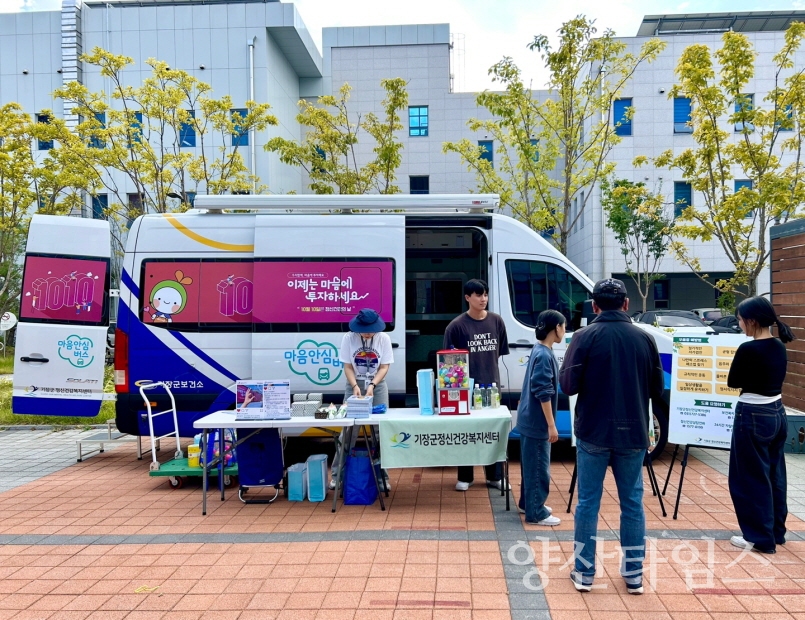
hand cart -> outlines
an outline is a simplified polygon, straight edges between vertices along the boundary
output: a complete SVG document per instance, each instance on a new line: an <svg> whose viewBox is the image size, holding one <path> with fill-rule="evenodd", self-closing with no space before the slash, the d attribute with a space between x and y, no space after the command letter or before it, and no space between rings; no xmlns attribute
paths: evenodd
<svg viewBox="0 0 805 620"><path fill-rule="evenodd" d="M204 467L190 467L181 449L175 400L170 387L161 381L140 386L139 390L145 404L150 432L152 461L150 465L149 475L157 477L168 477L170 486L175 489L182 488L186 477L202 477ZM152 408L157 403L153 403L144 392L162 387L170 400L170 408L155 413ZM158 461L156 448L160 440L175 437L176 446L175 447L174 458L164 463ZM168 414L172 416L173 430L162 435L156 437L154 419ZM238 472L237 465L224 468L224 485L229 486L232 482L232 477L237 476ZM218 476L218 468L210 468L209 475Z"/></svg>

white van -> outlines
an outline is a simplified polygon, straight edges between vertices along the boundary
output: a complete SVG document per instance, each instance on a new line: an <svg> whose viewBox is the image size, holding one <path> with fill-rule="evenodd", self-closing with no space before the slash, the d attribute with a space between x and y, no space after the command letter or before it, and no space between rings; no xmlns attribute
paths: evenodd
<svg viewBox="0 0 805 620"><path fill-rule="evenodd" d="M395 361L387 377L392 407L416 403L415 371L433 366L448 322L467 309L462 286L473 277L489 282L490 310L501 314L506 324L511 353L500 360L503 403L516 410L538 314L549 307L564 313L572 330L580 326L583 304L589 297L593 283L539 234L508 216L487 212L499 206L495 195L295 196L198 196L191 213L141 216L132 224L123 261L115 343L116 423L121 432L148 434L139 385L154 381L169 382L176 397L182 435L193 435L193 421L211 412L234 407L234 381L246 378L289 378L293 393L322 392L326 401L341 402L345 381L337 350L350 319L364 306L379 311L393 344ZM55 365L32 359L41 354L64 366L63 355L38 340L41 327L55 328L66 345L92 349L96 338L85 330L99 328L101 347L106 317L49 310L27 313L23 296L18 349L25 371L15 375L14 412L57 414L40 396L27 393L25 385L69 388L74 380L100 381L58 406L64 415L94 415L100 407L101 364L69 368L73 378L50 373ZM97 233L106 222L37 215L32 222L25 278L41 276L41 261L86 261L64 264L64 268L107 280L94 294L108 296L108 269L100 276L100 263L108 265L109 237ZM561 437L571 437L567 398L561 399L557 425ZM75 233L60 234L58 221L68 221ZM97 375L77 376L92 369Z"/></svg>

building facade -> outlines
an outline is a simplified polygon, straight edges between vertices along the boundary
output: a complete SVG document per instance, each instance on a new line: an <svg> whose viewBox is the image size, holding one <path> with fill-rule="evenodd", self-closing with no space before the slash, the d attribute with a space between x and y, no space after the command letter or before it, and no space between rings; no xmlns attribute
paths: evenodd
<svg viewBox="0 0 805 620"><path fill-rule="evenodd" d="M397 182L404 193L463 193L476 189L476 180L454 153L443 153L443 142L466 138L488 148L493 159L495 146L488 136L467 129L469 118L489 118L485 109L477 107L475 93L454 92L453 48L448 24L324 28L320 52L293 4L269 0L206 3L201 0L109 1L64 0L61 11L0 14L0 104L17 101L31 116L48 109L70 122L77 122L51 93L70 80L79 80L92 91L108 91L110 86L96 68L80 62L79 55L98 47L134 58L134 64L124 71L124 81L135 86L151 73L145 60L156 58L211 85L215 97L230 95L236 110L249 98L268 103L279 124L256 134L242 151L247 165L273 193L307 192L307 180L300 169L283 164L276 154L264 151L263 145L276 135L299 141L304 134L296 119L299 99L335 93L345 81L353 87L349 107L355 113L382 112L382 78L403 78L408 82L409 108L401 136L404 148ZM793 19L805 19L805 12L687 16L646 16L636 36L621 39L635 53L649 36L662 36L669 44L654 64L641 66L620 97L635 109L628 133L611 153L618 176L662 191L670 204L685 193L685 181L675 172L632 167L636 155L654 156L670 148L677 152L694 145L690 133L678 122L679 104L667 96L675 82L674 69L683 49L694 42L719 48L723 31L730 28L746 32L758 53L755 76L749 88L758 103L773 86L772 56L782 46L784 30ZM568 257L593 279L616 273L630 284L623 255L604 222L599 188L594 187L583 216L569 239ZM648 306L683 309L716 305L715 292L675 259L666 256L659 269L667 277L654 287ZM718 243L690 243L705 272L714 277L730 274L732 267ZM371 144L358 143L359 157L371 157ZM769 277L760 279L758 292L769 291ZM794 59L797 67L805 66L805 54ZM684 195L696 205L695 194ZM85 216L93 214L89 200Z"/></svg>

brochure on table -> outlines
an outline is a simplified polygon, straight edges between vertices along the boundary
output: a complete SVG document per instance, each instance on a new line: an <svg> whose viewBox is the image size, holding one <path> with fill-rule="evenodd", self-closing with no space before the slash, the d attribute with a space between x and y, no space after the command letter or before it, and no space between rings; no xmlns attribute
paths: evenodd
<svg viewBox="0 0 805 620"><path fill-rule="evenodd" d="M739 390L728 387L727 380L732 360L739 345L748 340L746 336L738 334L721 334L704 336L678 334L673 337L674 352L672 362L669 422L669 442L678 444L730 448L732 428Z"/></svg>
<svg viewBox="0 0 805 620"><path fill-rule="evenodd" d="M235 405L236 419L240 421L245 420L258 420L291 419L291 399L290 382L286 380L238 380L236 384L236 401Z"/></svg>

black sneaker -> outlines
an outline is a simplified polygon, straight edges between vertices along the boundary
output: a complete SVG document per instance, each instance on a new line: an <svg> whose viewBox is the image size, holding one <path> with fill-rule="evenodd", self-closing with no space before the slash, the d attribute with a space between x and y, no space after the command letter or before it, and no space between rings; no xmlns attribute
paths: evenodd
<svg viewBox="0 0 805 620"><path fill-rule="evenodd" d="M586 584L582 576L574 570L570 574L571 581L572 581L576 590L580 592L590 592L592 589L592 582Z"/></svg>

